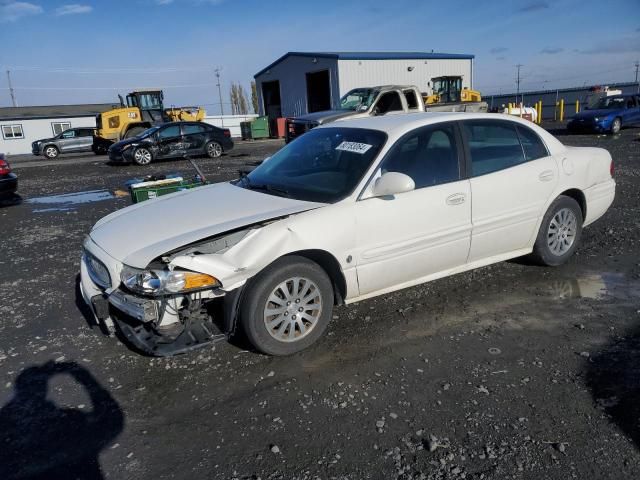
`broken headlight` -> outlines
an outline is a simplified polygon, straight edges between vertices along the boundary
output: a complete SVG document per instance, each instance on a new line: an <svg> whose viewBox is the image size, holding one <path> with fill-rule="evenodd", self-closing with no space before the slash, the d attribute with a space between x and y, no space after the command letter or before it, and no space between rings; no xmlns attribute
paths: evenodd
<svg viewBox="0 0 640 480"><path fill-rule="evenodd" d="M153 269L143 270L130 267L124 266L120 276L122 282L126 288L133 292L146 295L167 295L187 292L217 287L221 286L219 280L212 276L200 273L181 270L157 270Z"/></svg>

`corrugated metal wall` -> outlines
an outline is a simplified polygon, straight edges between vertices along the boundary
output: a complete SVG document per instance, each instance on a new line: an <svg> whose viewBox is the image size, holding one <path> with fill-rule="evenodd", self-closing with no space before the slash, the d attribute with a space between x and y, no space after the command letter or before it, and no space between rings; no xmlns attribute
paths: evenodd
<svg viewBox="0 0 640 480"><path fill-rule="evenodd" d="M433 77L449 75L461 75L463 79L463 86L472 88L472 59L416 59L414 60L338 60L340 96L357 87L368 87L388 84L417 85L423 93L430 91L428 84Z"/></svg>
<svg viewBox="0 0 640 480"><path fill-rule="evenodd" d="M527 106L531 106L542 99L543 105L543 118L548 119L553 119L556 107L556 101L563 98L565 102L565 118L570 118L575 112L575 102L578 100L583 103L589 93L589 87L575 87L555 90L551 90L524 92L518 97L518 101L522 101ZM510 102L516 103L516 93L493 95L483 95L483 99L487 101L490 108L500 108ZM637 90L637 84L630 82L618 83L608 84L609 88L622 90L623 93L635 93Z"/></svg>
<svg viewBox="0 0 640 480"><path fill-rule="evenodd" d="M315 64L312 57L290 56L256 78L260 115L264 115L264 106L262 96L262 83L276 80L280 82L281 107L283 116L295 116L307 114L306 73L315 72L328 69L330 73L332 103L336 103L339 99L337 63L337 59L317 57Z"/></svg>

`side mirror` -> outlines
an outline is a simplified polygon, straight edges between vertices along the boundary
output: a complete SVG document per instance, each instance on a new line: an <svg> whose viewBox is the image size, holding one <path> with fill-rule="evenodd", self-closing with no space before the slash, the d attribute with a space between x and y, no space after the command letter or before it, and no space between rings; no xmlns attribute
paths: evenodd
<svg viewBox="0 0 640 480"><path fill-rule="evenodd" d="M386 172L381 177L376 180L373 189L373 196L377 197L390 196L414 190L415 188L415 182L411 177L405 174L397 172Z"/></svg>
<svg viewBox="0 0 640 480"><path fill-rule="evenodd" d="M358 111L361 112L366 112L368 109L367 105L360 105L362 106L358 107Z"/></svg>
<svg viewBox="0 0 640 480"><path fill-rule="evenodd" d="M376 105L372 110L372 114L373 116L377 116L381 115L381 111L380 110Z"/></svg>

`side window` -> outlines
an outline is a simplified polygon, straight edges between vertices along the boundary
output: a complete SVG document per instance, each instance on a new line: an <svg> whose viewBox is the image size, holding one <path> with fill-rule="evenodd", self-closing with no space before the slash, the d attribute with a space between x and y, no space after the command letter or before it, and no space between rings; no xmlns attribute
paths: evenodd
<svg viewBox="0 0 640 480"><path fill-rule="evenodd" d="M78 132L80 137L92 137L93 135L93 130L91 129L79 129Z"/></svg>
<svg viewBox="0 0 640 480"><path fill-rule="evenodd" d="M391 171L403 173L411 177L414 181L417 189L460 180L458 155L453 124L443 124L445 125L432 126L421 128L405 136L398 141L381 166L383 173Z"/></svg>
<svg viewBox="0 0 640 480"><path fill-rule="evenodd" d="M549 155L545 145L537 134L528 128L518 125L517 129L522 147L524 151L526 161L534 160L536 159L545 157Z"/></svg>
<svg viewBox="0 0 640 480"><path fill-rule="evenodd" d="M159 133L159 137L162 139L166 139L180 136L180 126L178 125L172 125L160 130Z"/></svg>
<svg viewBox="0 0 640 480"><path fill-rule="evenodd" d="M195 134L204 133L206 129L203 126L199 125L189 124L185 124L187 125L183 125L183 133L184 135Z"/></svg>
<svg viewBox="0 0 640 480"><path fill-rule="evenodd" d="M68 130L67 130L62 133L62 138L67 139L76 137L76 131L72 129Z"/></svg>
<svg viewBox="0 0 640 480"><path fill-rule="evenodd" d="M525 159L514 122L484 121L462 121L466 135L471 156L472 168L472 176L478 176L498 171L523 163Z"/></svg>
<svg viewBox="0 0 640 480"><path fill-rule="evenodd" d="M414 91L410 89L403 91L407 104L408 108L411 109L417 109L418 107L418 100L417 100L415 91Z"/></svg>
<svg viewBox="0 0 640 480"><path fill-rule="evenodd" d="M396 92L388 92L383 94L382 94L376 105L377 112L381 115L393 111L403 111L403 107L400 98L399 94Z"/></svg>

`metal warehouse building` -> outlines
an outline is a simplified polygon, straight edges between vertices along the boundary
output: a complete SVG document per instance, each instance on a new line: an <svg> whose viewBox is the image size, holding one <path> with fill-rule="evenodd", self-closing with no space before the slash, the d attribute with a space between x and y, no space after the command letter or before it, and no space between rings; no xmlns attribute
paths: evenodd
<svg viewBox="0 0 640 480"><path fill-rule="evenodd" d="M261 115L267 115L272 118L296 116L317 111L337 108L340 97L353 88L362 87L370 87L389 84L416 85L424 92L430 92L429 82L435 77L449 75L460 75L463 79L463 87L473 88L473 63L474 55L416 52L289 52L256 74L255 78Z"/></svg>

